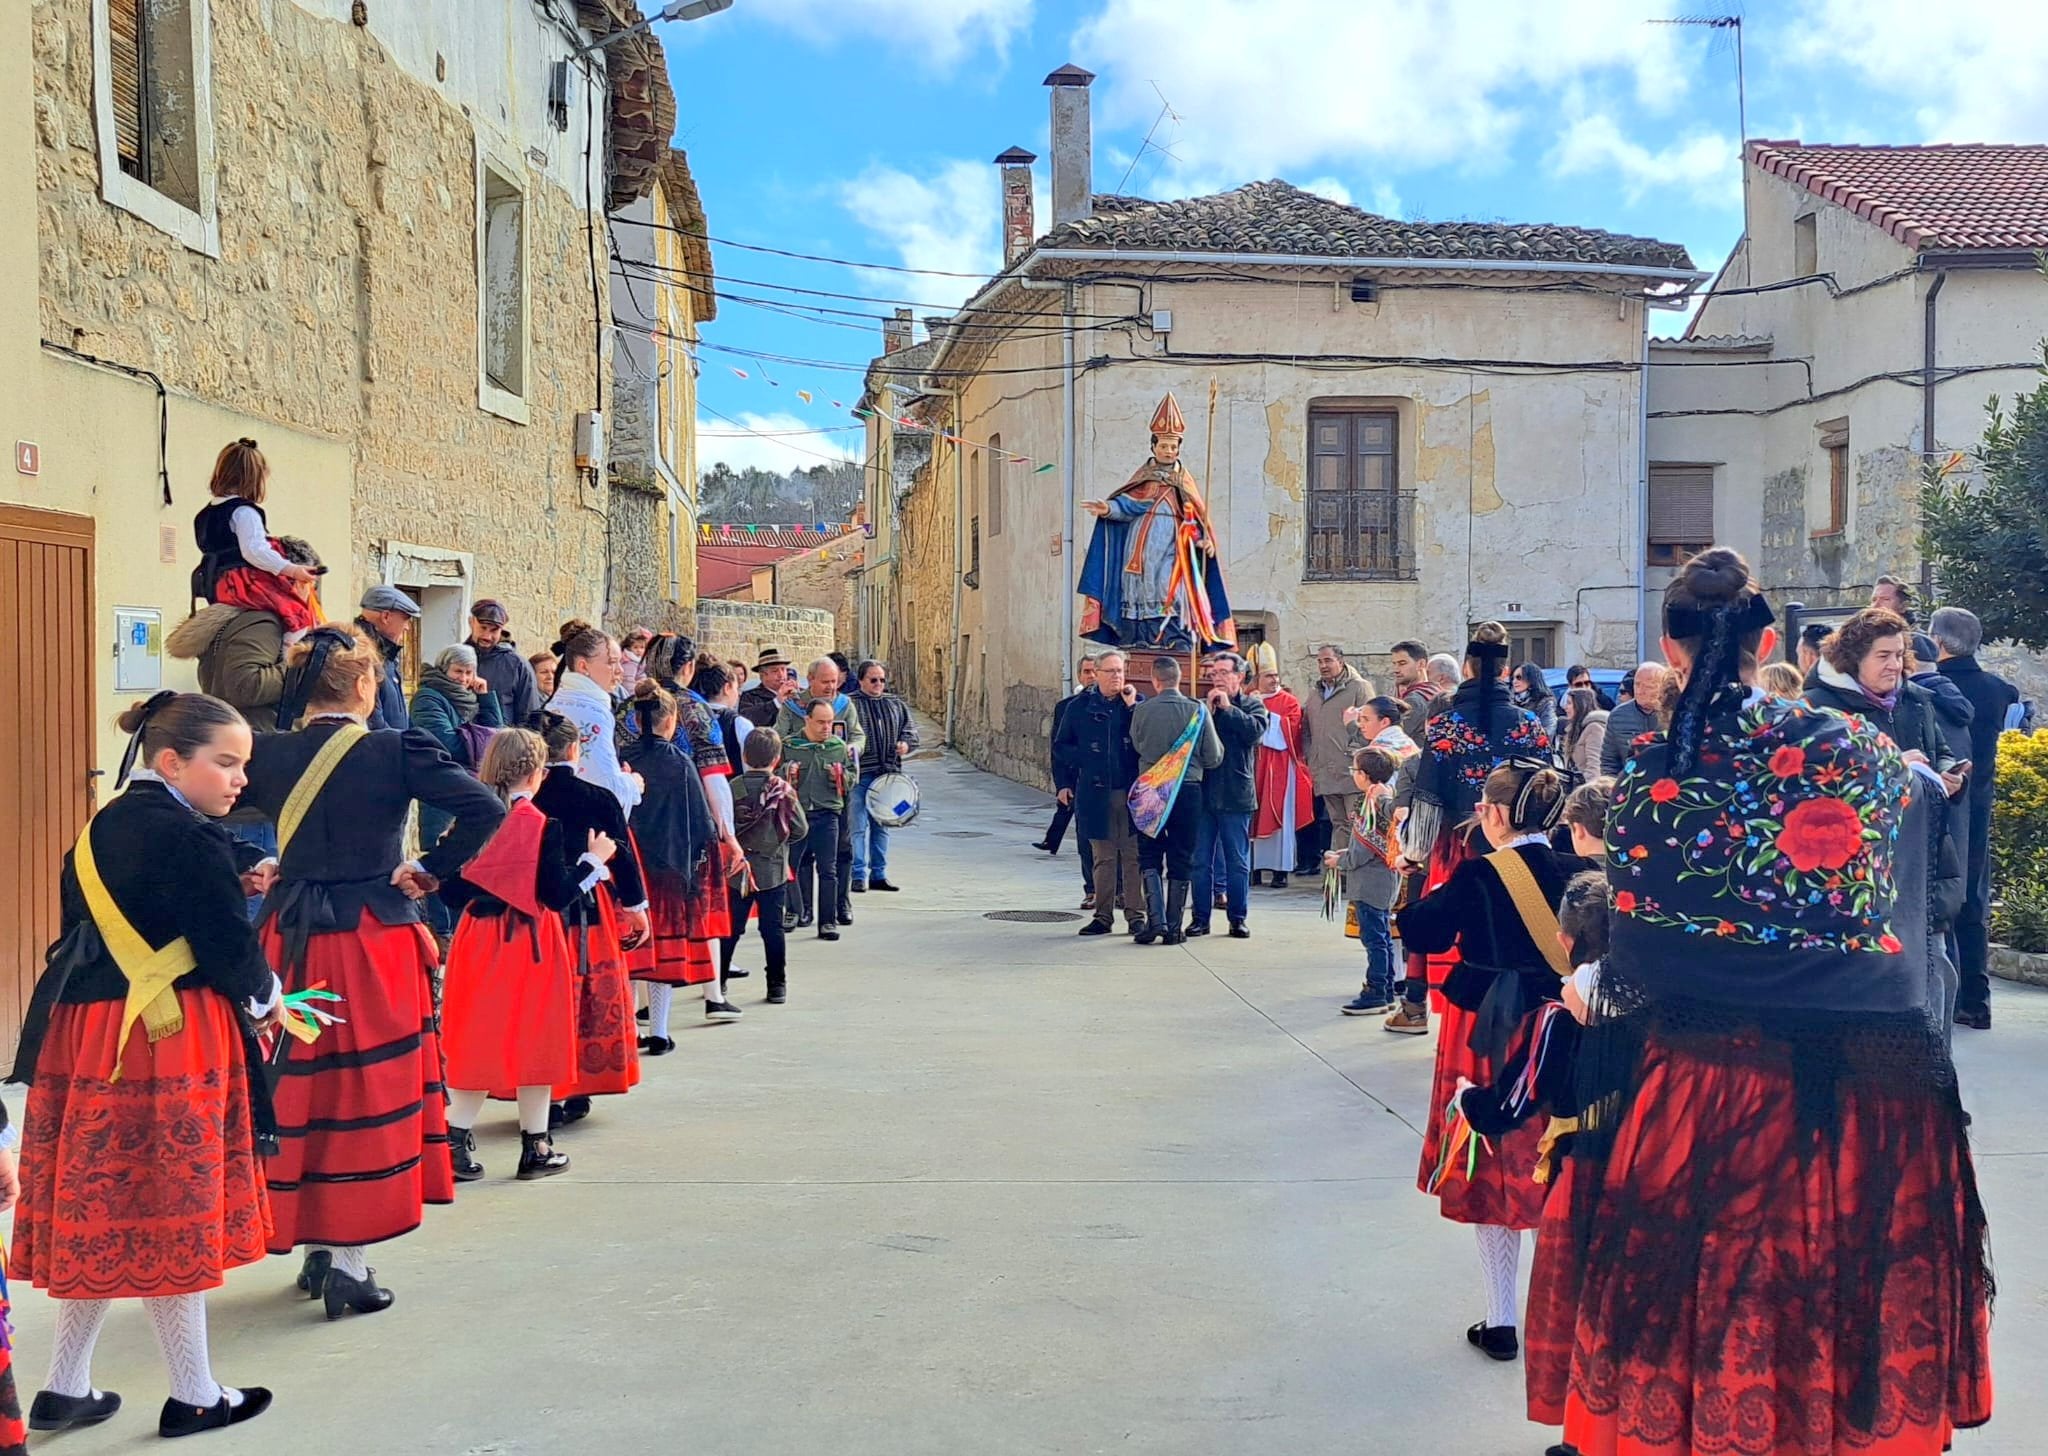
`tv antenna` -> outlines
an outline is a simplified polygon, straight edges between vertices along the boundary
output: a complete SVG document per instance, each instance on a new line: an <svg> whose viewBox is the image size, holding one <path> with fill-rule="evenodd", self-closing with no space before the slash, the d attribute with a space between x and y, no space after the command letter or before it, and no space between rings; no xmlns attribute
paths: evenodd
<svg viewBox="0 0 2048 1456"><path fill-rule="evenodd" d="M1738 14L1696 14L1665 18L1652 18L1650 24L1704 29L1727 34L1732 38L1737 76L1738 124L1738 161L1741 168L1745 272L1744 287L1750 284L1749 232L1750 216L1747 159L1746 88L1742 35L1743 17Z"/></svg>

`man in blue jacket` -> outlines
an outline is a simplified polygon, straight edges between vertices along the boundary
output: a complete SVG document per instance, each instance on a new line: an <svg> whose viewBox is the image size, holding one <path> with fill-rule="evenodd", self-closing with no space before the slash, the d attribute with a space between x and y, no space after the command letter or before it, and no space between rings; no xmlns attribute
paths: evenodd
<svg viewBox="0 0 2048 1456"><path fill-rule="evenodd" d="M1967 774L1968 833L1963 906L1954 923L1960 977L1955 1014L1956 1025L1988 1030L1991 1024L1989 972L1990 832L1998 740L2010 708L2018 701L2018 692L2009 682L1979 666L1975 656L1982 643L1983 628L1975 613L1947 606L1935 611L1927 627L1939 654L1938 671L1970 701L1975 711L1969 723L1971 751Z"/></svg>
<svg viewBox="0 0 2048 1456"><path fill-rule="evenodd" d="M420 616L420 609L410 596L395 586L379 584L368 589L361 598L356 625L366 631L383 656L384 664L376 705L368 724L370 728L408 729L410 722L400 663L403 643L413 620Z"/></svg>
<svg viewBox="0 0 2048 1456"><path fill-rule="evenodd" d="M1091 846L1094 881L1094 914L1079 934L1097 936L1112 933L1121 886L1128 928L1134 936L1145 930L1136 830L1129 813L1128 794L1138 770L1138 757L1129 732L1132 712L1139 700L1137 690L1126 682L1126 657L1114 649L1096 657L1097 685L1080 693L1060 719L1054 746L1055 773L1062 801L1074 804L1077 831Z"/></svg>
<svg viewBox="0 0 2048 1456"><path fill-rule="evenodd" d="M1223 866L1229 936L1248 939L1249 859L1252 817L1257 807L1255 768L1258 746L1268 727L1269 710L1261 699L1244 693L1244 661L1236 653L1224 650L1209 659L1206 703L1224 753L1220 764L1204 773L1201 783L1204 812L1196 833L1189 936L1208 935L1215 896L1215 864L1220 855Z"/></svg>

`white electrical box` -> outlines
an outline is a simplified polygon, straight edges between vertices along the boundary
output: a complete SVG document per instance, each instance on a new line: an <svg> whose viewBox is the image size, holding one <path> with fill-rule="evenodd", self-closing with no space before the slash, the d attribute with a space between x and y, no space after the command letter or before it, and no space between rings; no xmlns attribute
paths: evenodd
<svg viewBox="0 0 2048 1456"><path fill-rule="evenodd" d="M575 415L574 440L575 465L577 469L602 472L605 462L604 416L598 411L584 411Z"/></svg>
<svg viewBox="0 0 2048 1456"><path fill-rule="evenodd" d="M162 611L155 608L115 607L115 666L114 690L118 693L153 693L163 687Z"/></svg>
<svg viewBox="0 0 2048 1456"><path fill-rule="evenodd" d="M1152 318L1152 328L1155 333L1165 334L1173 331L1173 316L1171 310L1162 309L1153 311Z"/></svg>

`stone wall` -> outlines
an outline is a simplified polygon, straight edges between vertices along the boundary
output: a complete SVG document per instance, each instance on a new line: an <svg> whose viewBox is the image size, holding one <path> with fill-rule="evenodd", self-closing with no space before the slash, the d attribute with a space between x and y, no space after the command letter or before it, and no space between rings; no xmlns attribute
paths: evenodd
<svg viewBox="0 0 2048 1456"><path fill-rule="evenodd" d="M597 403L589 283L581 264L588 238L581 196L526 156L529 146L559 152L570 138L547 131L515 135L467 116L448 91L399 67L372 31L264 0L212 0L211 13L220 257L201 255L99 197L88 4L81 0L36 0L34 24L42 336L161 375L168 389L352 445L353 476L318 483L351 498L351 540L315 542L338 571L331 601L382 577L386 541L441 548L473 558L470 592L506 600L515 622L550 623L600 610L607 550L604 488L573 467L573 414ZM476 188L479 149L524 172L529 312L525 397L530 423L519 424L478 407ZM195 504L187 492L176 513L181 534Z"/></svg>
<svg viewBox="0 0 2048 1456"><path fill-rule="evenodd" d="M695 637L701 650L752 664L764 647L779 648L801 668L834 649L834 623L830 614L820 610L769 603L742 602L707 598L697 601Z"/></svg>
<svg viewBox="0 0 2048 1456"><path fill-rule="evenodd" d="M609 620L614 631L621 634L635 625L653 630L691 632L694 619L694 552L688 549L692 530L687 520L676 523L681 537L680 553L685 571L678 598L671 593L670 510L666 487L629 484L614 473L611 494L611 518L614 541L610 598L613 605Z"/></svg>
<svg viewBox="0 0 2048 1456"><path fill-rule="evenodd" d="M948 452L932 452L899 503L894 581L892 667L897 687L917 708L944 724L949 679L954 663L955 504Z"/></svg>
<svg viewBox="0 0 2048 1456"><path fill-rule="evenodd" d="M806 550L774 563L774 595L778 604L816 609L829 613L833 622L833 644L853 654L858 636L857 574L866 562L866 537L858 531L839 537L825 546Z"/></svg>

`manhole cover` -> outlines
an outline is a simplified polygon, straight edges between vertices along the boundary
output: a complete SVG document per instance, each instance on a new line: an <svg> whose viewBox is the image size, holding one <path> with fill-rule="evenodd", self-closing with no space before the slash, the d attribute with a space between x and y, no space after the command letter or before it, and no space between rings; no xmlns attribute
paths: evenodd
<svg viewBox="0 0 2048 1456"><path fill-rule="evenodd" d="M1054 923L1069 922L1085 918L1077 912L1039 910L1004 910L984 913L984 918L997 921L1029 923Z"/></svg>
<svg viewBox="0 0 2048 1456"><path fill-rule="evenodd" d="M937 831L933 837L957 838L990 837L987 831Z"/></svg>

